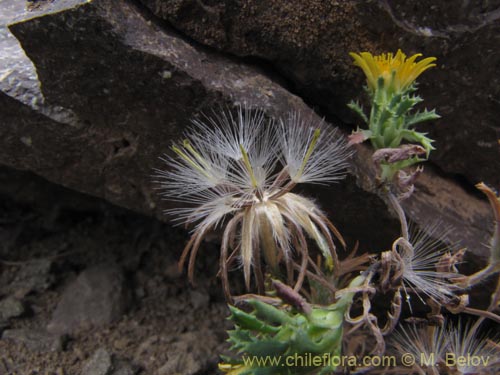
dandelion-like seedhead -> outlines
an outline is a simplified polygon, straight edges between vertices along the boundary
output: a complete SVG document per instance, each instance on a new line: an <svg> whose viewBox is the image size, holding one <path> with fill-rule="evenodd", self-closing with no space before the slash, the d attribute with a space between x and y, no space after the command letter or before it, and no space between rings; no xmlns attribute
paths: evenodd
<svg viewBox="0 0 500 375"><path fill-rule="evenodd" d="M262 248L265 262L275 269L281 261L287 262L289 273L299 268L298 284L303 280L309 259L306 236L314 240L325 258L327 267L334 269L336 256L332 232L339 237L338 232L312 200L290 192L295 185L301 183L329 183L342 178L350 152L342 136L311 116L305 118L299 113L292 113L277 122L266 117L262 111L252 111L246 108L238 108L236 115L226 110L217 115L194 120L194 127L187 132L183 141L172 146L175 155L162 158L170 167L167 171L157 170L156 176L165 198L181 202L187 206L168 210L179 223L195 224L195 229L181 259L181 265L189 254L188 272L192 279L194 261L203 237L211 230L224 223L224 231L221 249L221 269L227 294L226 270L229 263L238 257L243 267L246 285L249 286L252 266L258 283L263 284L259 248ZM292 262L292 248L302 256L300 265Z"/></svg>
<svg viewBox="0 0 500 375"><path fill-rule="evenodd" d="M448 332L440 326L418 326L415 324L401 324L396 331L392 332L390 342L391 351L400 354L408 353L419 359L424 358L427 363L425 363L426 367L436 367L446 359L446 354L449 344L449 339Z"/></svg>
<svg viewBox="0 0 500 375"><path fill-rule="evenodd" d="M297 112L288 113L286 120L280 119L279 136L281 155L281 161L286 167L291 180L296 183L331 183L343 178L343 171L346 166L346 157L332 157L346 151L344 139L338 136L335 130L329 129L321 123L315 123L312 117L304 118Z"/></svg>
<svg viewBox="0 0 500 375"><path fill-rule="evenodd" d="M403 286L406 292L412 292L425 302L422 297L425 296L438 303L449 302L454 295L452 283L447 282L449 278L456 276L454 273L438 272L437 269L444 254L448 252L453 252L454 246L448 247L443 245L450 232L450 228L443 228L438 222L410 235L411 236L408 242L402 238L396 241L396 250L400 256L402 261L402 274Z"/></svg>
<svg viewBox="0 0 500 375"><path fill-rule="evenodd" d="M455 327L451 323L447 328L447 340L449 344L447 352L452 354L454 358L474 358L478 361L457 362L456 367L456 373L461 375L470 374L489 374L493 373L492 368L500 368L500 349L499 341L500 337L497 335L491 339L478 333L477 327L469 322L464 324L460 319Z"/></svg>
<svg viewBox="0 0 500 375"><path fill-rule="evenodd" d="M476 326L469 323L464 324L460 319L457 324L446 322L440 326L418 326L414 324L402 324L391 336L390 344L393 352L401 354L409 353L420 360L415 365L426 374L451 374L455 375L478 374L491 374L500 367L500 353L498 341L498 335L490 339L484 335L479 334Z"/></svg>

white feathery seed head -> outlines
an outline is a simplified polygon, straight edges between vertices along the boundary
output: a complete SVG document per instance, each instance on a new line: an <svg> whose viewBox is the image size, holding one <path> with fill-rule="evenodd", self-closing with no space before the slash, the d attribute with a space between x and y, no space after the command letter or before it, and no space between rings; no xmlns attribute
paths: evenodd
<svg viewBox="0 0 500 375"><path fill-rule="evenodd" d="M195 224L193 235L184 252L181 262L189 255L189 272L191 278L193 271L193 262L203 237L211 230L220 225L224 225L223 243L221 249L221 268L224 280L226 267L236 256L242 264L247 288L250 282L250 271L253 266L256 279L261 277L259 247L263 250L264 260L274 268L282 261L287 263L289 272L294 272L290 257L292 246L303 258L298 279L303 280L308 257L306 235L314 240L325 257L329 267L333 267L335 250L330 229L335 228L312 201L290 192L297 183L325 183L340 180L349 153L345 139L321 121L315 121L312 116L303 121L299 113L292 113L285 119L277 122L266 117L264 112L238 107L236 114L226 111L193 121L194 127L186 133L184 140L171 146L174 156L167 156L162 159L169 167L167 171L157 170L156 177L165 198L187 204L167 211L178 223ZM334 230L334 237L340 235Z"/></svg>
<svg viewBox="0 0 500 375"><path fill-rule="evenodd" d="M447 333L449 345L447 352L455 358L472 358L472 360L457 362L456 373L461 375L472 374L491 374L499 372L492 371L493 368L500 369L500 335L489 339L484 335L479 334L476 326L470 323L464 323L460 319L456 325L449 324L447 328Z"/></svg>
<svg viewBox="0 0 500 375"><path fill-rule="evenodd" d="M490 339L483 335L478 334L477 326L470 324L464 324L460 319L457 324L449 321L440 326L426 326L418 327L414 324L403 324L391 335L390 344L394 351L399 354L410 353L417 359L423 359L423 361L416 361L417 366L426 374L436 374L441 373L458 375L475 374L493 374L500 366L500 346L498 342L498 335Z"/></svg>
<svg viewBox="0 0 500 375"><path fill-rule="evenodd" d="M341 171L347 167L347 160L351 154L351 150L347 146L342 137L337 134L337 130L329 128L322 122L319 123L310 116L305 119L299 112L290 112L286 118L280 120L279 133L279 137L283 163L287 167L291 179L296 183L330 183L343 177Z"/></svg>
<svg viewBox="0 0 500 375"><path fill-rule="evenodd" d="M450 228L443 228L439 222L426 227L410 236L410 242L400 238L396 243L396 249L400 256L403 262L403 286L406 292L410 291L415 294L425 303L422 296L430 298L436 302L445 302L450 300L454 295L452 290L453 286L447 280L457 274L439 272L436 270L442 257L450 248L443 244L450 232Z"/></svg>
<svg viewBox="0 0 500 375"><path fill-rule="evenodd" d="M418 326L415 324L402 324L391 334L389 342L393 352L399 355L408 353L418 359L425 358L425 367L436 367L445 360L447 350L449 346L449 337L446 330L441 326ZM420 367L424 363L419 363Z"/></svg>

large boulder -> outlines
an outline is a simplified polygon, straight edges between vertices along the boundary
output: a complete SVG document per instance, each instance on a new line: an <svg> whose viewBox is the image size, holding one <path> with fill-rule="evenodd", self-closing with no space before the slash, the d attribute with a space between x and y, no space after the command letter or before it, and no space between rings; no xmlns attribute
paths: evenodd
<svg viewBox="0 0 500 375"><path fill-rule="evenodd" d="M422 127L436 140L437 149L431 160L447 173L461 175L474 184L482 180L496 186L500 185L500 148L496 140L500 137L500 103L500 79L497 72L500 61L498 42L500 31L500 1L468 1L458 2L442 0L400 1L395 0L363 1L279 0L270 2L263 0L228 1L222 0L201 1L197 0L141 0L153 13L198 42L241 57L253 57L267 62L288 80L291 88L330 115L337 116L355 127L360 123L345 106L350 100L361 96L362 72L352 66L348 51L367 51L378 53L401 49L409 54L420 53L438 58L438 65L419 79L426 107L436 108L442 119Z"/></svg>
<svg viewBox="0 0 500 375"><path fill-rule="evenodd" d="M35 67L43 102L39 105L30 105L13 95L0 94L0 163L18 169L29 170L59 184L106 199L116 204L141 212L161 217L166 204L159 205L151 178L153 167L164 167L158 158L181 133L192 117L223 105L230 107L244 103L253 108L263 108L269 116L281 116L292 109L311 114L311 110L299 97L286 90L287 83L266 69L257 68L251 61L235 60L191 42L156 20L147 10L132 3L109 0L66 0L47 3L46 7L15 21L8 26ZM384 203L376 194L368 147L360 146L352 164L352 177L332 188L313 190L308 194L319 196L322 205L351 243L360 238L363 250L384 250L398 232L396 220L388 212ZM442 177L428 167L428 174L421 179L414 197L406 203L410 218L418 224L424 224L441 215L443 223L452 225L458 229L450 240L461 240L465 246L488 241L490 216L487 204L463 189L453 181ZM316 74L323 79L325 91L318 89L316 99L326 94L344 87L347 94L338 93L329 103L338 105L338 113L342 112L345 104L343 100L359 91L349 79L357 75L343 56L350 49L358 49L347 44L336 48L332 48L331 64L344 64L344 68L327 80L318 65L309 65L310 57L305 53L301 58L304 83ZM325 14L326 18L334 9L344 27L358 11L352 4L348 7L341 2ZM472 252L484 260L487 255L484 248L471 246ZM291 53L304 43L290 44ZM341 35L355 34L352 26ZM262 22L256 9L255 25ZM324 39L325 35L317 32L315 38ZM306 30L296 31L298 39ZM370 34L364 29L362 41ZM312 84L309 92L317 92ZM248 32L250 40L256 33ZM282 25L276 24L276 34ZM285 18L290 26L293 19Z"/></svg>

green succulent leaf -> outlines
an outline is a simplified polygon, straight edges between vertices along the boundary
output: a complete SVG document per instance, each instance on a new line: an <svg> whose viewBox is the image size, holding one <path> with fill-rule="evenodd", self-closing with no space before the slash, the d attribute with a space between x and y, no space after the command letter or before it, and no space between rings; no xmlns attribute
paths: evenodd
<svg viewBox="0 0 500 375"><path fill-rule="evenodd" d="M231 319L239 326L244 329L253 330L264 333L276 333L279 331L279 327L274 327L265 323L253 315L245 312L233 306L230 306L231 314L232 314Z"/></svg>
<svg viewBox="0 0 500 375"><path fill-rule="evenodd" d="M395 109L395 116L397 117L406 116L408 111L414 107L419 101L417 98L420 99L419 97L406 97L398 103ZM406 125L408 125L406 121L405 120Z"/></svg>
<svg viewBox="0 0 500 375"><path fill-rule="evenodd" d="M264 318L268 322L276 324L281 324L286 323L291 321L291 320L287 313L271 305L255 299L253 300L249 300L248 303L254 308L256 313L258 317Z"/></svg>
<svg viewBox="0 0 500 375"><path fill-rule="evenodd" d="M244 346L244 350L248 355L261 357L272 356L280 356L286 353L289 346L289 342L281 342L271 338L266 338L251 342Z"/></svg>
<svg viewBox="0 0 500 375"><path fill-rule="evenodd" d="M401 134L402 134L403 139L410 142L415 142L419 143L423 146L426 151L426 156L428 157L431 151L435 149L432 145L434 141L426 136L426 133L421 133L414 130L403 130Z"/></svg>
<svg viewBox="0 0 500 375"><path fill-rule="evenodd" d="M364 112L363 107L357 102L351 101L348 105L349 108L351 109L362 118L365 123L368 124L369 122L368 118Z"/></svg>
<svg viewBox="0 0 500 375"><path fill-rule="evenodd" d="M434 110L428 111L426 108L424 111L416 113L407 118L406 123L407 126L409 126L426 121L438 119L441 117Z"/></svg>
<svg viewBox="0 0 500 375"><path fill-rule="evenodd" d="M229 332L230 340L234 349L240 354L242 359L224 359L226 364L234 364L229 373L238 375L247 374L300 375L309 375L321 373L326 374L336 370L327 363L314 366L283 366L285 359L290 357L325 356L337 356L341 354L344 316L346 310L352 301L355 293L346 291L335 303L328 306L313 306L311 310L307 315L290 307L280 309L259 300L251 299L247 301L254 309L251 314L232 306L230 319L235 323L235 329ZM349 286L354 287L362 285L365 280L364 276L358 276L352 280ZM263 363L262 361L270 358L278 359L280 364L272 363Z"/></svg>

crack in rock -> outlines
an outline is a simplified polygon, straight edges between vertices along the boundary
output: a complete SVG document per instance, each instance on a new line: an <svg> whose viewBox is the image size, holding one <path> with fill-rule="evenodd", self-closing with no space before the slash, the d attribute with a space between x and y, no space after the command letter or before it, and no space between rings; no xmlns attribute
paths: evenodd
<svg viewBox="0 0 500 375"><path fill-rule="evenodd" d="M433 29L427 26L420 26L416 25L411 22L398 18L395 14L388 0L379 0L380 5L387 13L395 24L402 29L410 33L418 36L444 38L449 40L452 36L467 33L473 33L500 20L500 8L487 12L479 16L471 16L469 19L473 25L459 24L451 25L442 29Z"/></svg>

